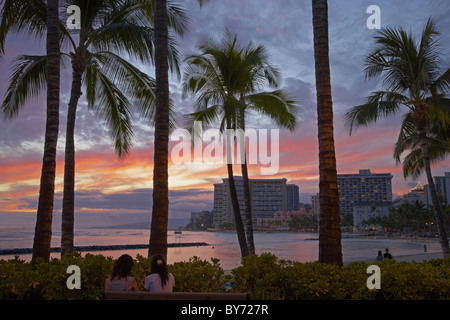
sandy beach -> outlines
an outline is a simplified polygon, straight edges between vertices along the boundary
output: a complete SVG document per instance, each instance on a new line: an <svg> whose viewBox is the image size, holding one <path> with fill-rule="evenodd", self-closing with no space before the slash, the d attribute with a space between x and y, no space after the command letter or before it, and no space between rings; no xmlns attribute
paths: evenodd
<svg viewBox="0 0 450 320"><path fill-rule="evenodd" d="M408 255L393 256L393 260L400 262L422 262L428 260L438 259L442 259L444 255L440 252L427 253L423 252L423 253ZM356 261L361 261L369 263L375 262L377 260L373 259L369 259L365 260L353 259L355 260L344 262L344 265Z"/></svg>

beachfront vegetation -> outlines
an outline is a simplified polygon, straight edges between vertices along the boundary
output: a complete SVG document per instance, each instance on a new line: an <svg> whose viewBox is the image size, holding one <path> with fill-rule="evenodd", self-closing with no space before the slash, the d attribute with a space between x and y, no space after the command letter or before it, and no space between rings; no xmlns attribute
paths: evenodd
<svg viewBox="0 0 450 320"><path fill-rule="evenodd" d="M414 155L417 161L405 163L407 167L406 173L416 172L423 169L426 174L441 245L444 256L450 256L450 249L442 211L431 170L430 164L432 160L442 159L442 154L448 153L448 146L439 152L435 152L436 146L442 147L444 142L448 145L448 136L444 139L440 139L442 130L436 128L447 128L450 123L450 100L448 96L450 89L450 69L444 70L443 59L436 22L430 18L425 27L419 40L414 39L413 35L402 28L384 28L379 31L379 35L375 38L376 48L366 58L366 66L365 70L366 78L381 80L382 86L386 89L373 92L367 99L365 104L353 107L346 113L347 123L351 135L352 130L376 122L382 118L388 118L399 114L404 108L403 120L394 155L399 163L401 153L408 150ZM408 167L413 164L413 168Z"/></svg>
<svg viewBox="0 0 450 320"><path fill-rule="evenodd" d="M429 236L437 232L437 230L433 208L426 208L422 202L417 201L414 203L405 202L400 205L390 208L390 214L382 217L371 218L363 222L367 225L372 225L381 226L384 230L404 232L415 233L420 235ZM450 228L450 206L443 206L443 218L444 224L447 229Z"/></svg>
<svg viewBox="0 0 450 320"><path fill-rule="evenodd" d="M441 259L418 263L397 262L393 260L372 263L379 266L381 270L381 290L369 290L366 284L368 277L366 273L369 262L354 262L342 267L332 264L324 264L317 262L303 263L280 260L273 254L265 253L260 255L251 255L243 258L242 265L234 269L228 274L221 268L219 259L204 260L194 257L185 262L178 262L168 265L168 270L174 274L176 283L175 292L226 292L231 287L231 292L249 292L252 299L281 300L299 299L312 300L347 300L378 299L382 300L405 299L450 299L450 259ZM38 258L34 266L18 258L7 260L0 260L0 300L30 299L61 300L101 299L105 281L111 274L115 260L110 257L99 255L73 253L65 255L62 259L51 259L49 263ZM132 275L136 278L139 290L142 290L144 278L149 274L151 259L138 255L133 266ZM81 271L81 289L68 290L66 283L69 276L66 272L69 265L78 265Z"/></svg>

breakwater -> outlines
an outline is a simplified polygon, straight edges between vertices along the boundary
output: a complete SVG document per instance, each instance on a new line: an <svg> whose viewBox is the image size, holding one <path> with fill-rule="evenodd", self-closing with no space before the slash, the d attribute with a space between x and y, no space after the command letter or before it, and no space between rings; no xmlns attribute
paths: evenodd
<svg viewBox="0 0 450 320"><path fill-rule="evenodd" d="M135 244L131 245L104 245L82 246L74 246L74 252L82 252L105 251L123 250L138 249L148 249L149 245L147 244ZM30 254L33 252L33 248L15 248L13 249L0 249L0 255L9 255ZM190 242L188 243L169 243L167 248L182 247L209 246L209 244L202 242ZM61 247L53 247L50 252L61 252Z"/></svg>

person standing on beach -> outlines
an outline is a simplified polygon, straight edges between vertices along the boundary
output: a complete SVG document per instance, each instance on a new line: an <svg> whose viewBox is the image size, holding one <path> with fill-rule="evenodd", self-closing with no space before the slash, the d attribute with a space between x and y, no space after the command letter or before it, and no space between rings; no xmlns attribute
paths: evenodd
<svg viewBox="0 0 450 320"><path fill-rule="evenodd" d="M166 267L166 263L162 255L157 255L153 256L151 267L151 274L145 278L144 286L144 290L152 292L172 292L175 285L175 280L173 274L168 272Z"/></svg>
<svg viewBox="0 0 450 320"><path fill-rule="evenodd" d="M383 254L382 256L382 251L380 250L379 249L378 254L376 258L377 261L384 261Z"/></svg>
<svg viewBox="0 0 450 320"><path fill-rule="evenodd" d="M133 265L133 260L131 256L124 254L118 258L114 266L111 277L106 279L105 284L105 291L138 291L137 284L135 278L131 276L131 272Z"/></svg>
<svg viewBox="0 0 450 320"><path fill-rule="evenodd" d="M385 259L392 259L392 256L389 252L388 247L387 249L386 247L385 252L383 256Z"/></svg>

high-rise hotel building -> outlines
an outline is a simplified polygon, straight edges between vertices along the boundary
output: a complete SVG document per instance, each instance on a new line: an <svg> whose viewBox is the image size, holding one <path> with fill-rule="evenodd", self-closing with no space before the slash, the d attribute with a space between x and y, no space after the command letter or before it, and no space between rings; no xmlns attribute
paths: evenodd
<svg viewBox="0 0 450 320"><path fill-rule="evenodd" d="M353 214L354 205L360 203L370 203L374 204L381 203L388 203L392 202L392 186L391 181L393 176L389 173L373 173L368 169L363 170L359 170L359 174L337 174L338 182L339 200L341 216L349 214Z"/></svg>
<svg viewBox="0 0 450 320"><path fill-rule="evenodd" d="M250 194L252 211L252 216L255 224L257 218L271 218L275 212L279 211L296 210L293 208L298 207L299 191L298 186L294 185L286 184L287 180L284 178L280 179L249 179ZM234 223L234 217L231 199L229 192L229 179L225 178L222 183L214 184L214 199L213 222L215 227L219 226L222 222ZM243 180L239 175L234 177L241 214L245 222L245 206Z"/></svg>

